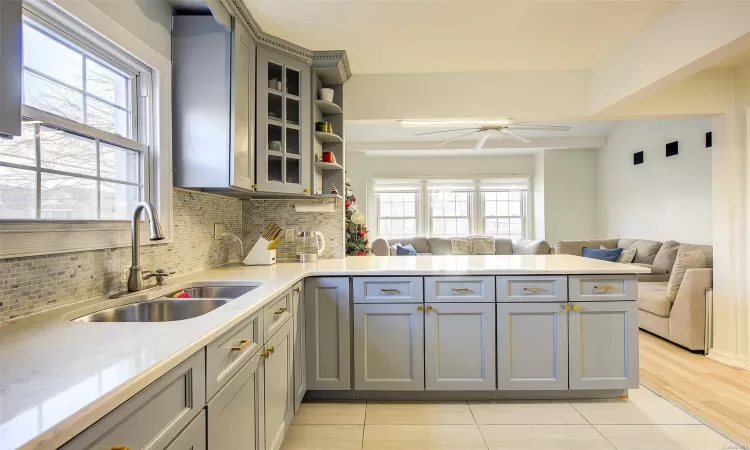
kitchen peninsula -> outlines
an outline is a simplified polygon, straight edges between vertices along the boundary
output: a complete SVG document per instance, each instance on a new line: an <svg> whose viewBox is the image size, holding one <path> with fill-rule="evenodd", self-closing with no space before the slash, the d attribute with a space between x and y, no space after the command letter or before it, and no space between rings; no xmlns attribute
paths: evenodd
<svg viewBox="0 0 750 450"><path fill-rule="evenodd" d="M188 448L191 442L207 442L208 448L230 448L235 442L255 442L256 449L277 449L305 392L308 398L453 399L604 397L622 396L638 385L636 275L649 269L566 255L503 256L354 257L310 263L251 267L233 264L174 278L169 285L118 299L75 304L10 323L0 329L0 448L115 448ZM190 319L164 322L80 322L73 319L116 306L152 300L178 290L200 286L247 286L253 289L211 311ZM228 429L227 412L255 426Z"/></svg>

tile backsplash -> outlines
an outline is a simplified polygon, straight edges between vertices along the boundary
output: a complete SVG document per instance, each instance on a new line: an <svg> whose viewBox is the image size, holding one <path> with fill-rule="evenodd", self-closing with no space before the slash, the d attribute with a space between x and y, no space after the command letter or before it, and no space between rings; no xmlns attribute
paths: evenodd
<svg viewBox="0 0 750 450"><path fill-rule="evenodd" d="M126 289L127 272L131 262L131 247L5 259L0 260L0 323L19 317L61 306L107 296ZM174 189L174 239L171 244L141 245L141 266L146 270L164 269L182 274L201 270L241 259L240 248L236 240L229 238L214 240L214 223L226 223L229 233L242 237L242 200L203 193Z"/></svg>
<svg viewBox="0 0 750 450"><path fill-rule="evenodd" d="M294 208L294 204L329 204L335 200L329 199L298 199L244 200L242 209L243 213L243 241L247 253L250 249L261 236L269 223L273 221L283 229L293 228L297 234L302 231L320 231L326 239L326 248L321 258L345 258L344 226L345 222L343 200L336 201L334 211L325 213L297 213ZM284 241L277 249L277 261L294 261L296 257L296 243Z"/></svg>

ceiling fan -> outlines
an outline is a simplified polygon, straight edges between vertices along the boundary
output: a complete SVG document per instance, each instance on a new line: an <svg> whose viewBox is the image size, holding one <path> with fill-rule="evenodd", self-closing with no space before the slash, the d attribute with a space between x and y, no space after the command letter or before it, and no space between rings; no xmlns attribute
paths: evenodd
<svg viewBox="0 0 750 450"><path fill-rule="evenodd" d="M479 132L481 135L474 149L480 151L491 136L495 136L504 135L510 138L526 143L532 142L531 140L515 132L518 131L552 131L563 132L568 131L572 128L568 126L540 125L522 124L515 124L511 122L504 123L478 124L477 126L469 128L460 128L436 131L416 134L415 136L464 131L469 131L439 143L434 147L438 147L456 140Z"/></svg>

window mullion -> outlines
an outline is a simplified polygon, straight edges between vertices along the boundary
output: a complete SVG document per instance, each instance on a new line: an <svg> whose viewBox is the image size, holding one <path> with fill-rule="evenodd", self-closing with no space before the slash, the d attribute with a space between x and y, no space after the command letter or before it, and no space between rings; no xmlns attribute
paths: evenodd
<svg viewBox="0 0 750 450"><path fill-rule="evenodd" d="M41 134L40 136L41 125L37 123L34 126L35 142L36 164L36 219L41 219L41 205L42 199L41 190Z"/></svg>
<svg viewBox="0 0 750 450"><path fill-rule="evenodd" d="M102 211L101 186L101 153L100 140L95 138L96 156L96 170L97 176L96 185L97 193L96 191L97 199L97 217L100 221L102 218L101 209Z"/></svg>
<svg viewBox="0 0 750 450"><path fill-rule="evenodd" d="M87 101L88 103L87 94L87 59L85 55L81 54L82 60L82 70L83 74L82 79L82 88L83 94L82 98L83 106L83 118L84 124L89 124L88 117L88 112Z"/></svg>

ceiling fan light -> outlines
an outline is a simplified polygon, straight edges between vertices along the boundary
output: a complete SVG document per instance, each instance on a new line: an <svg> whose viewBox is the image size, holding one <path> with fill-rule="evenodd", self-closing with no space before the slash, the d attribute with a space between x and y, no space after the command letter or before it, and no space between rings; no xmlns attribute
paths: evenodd
<svg viewBox="0 0 750 450"><path fill-rule="evenodd" d="M401 120L400 122L402 126L454 126L461 125L476 126L480 127L484 125L505 125L509 124L509 120L461 120L443 121L421 120Z"/></svg>

